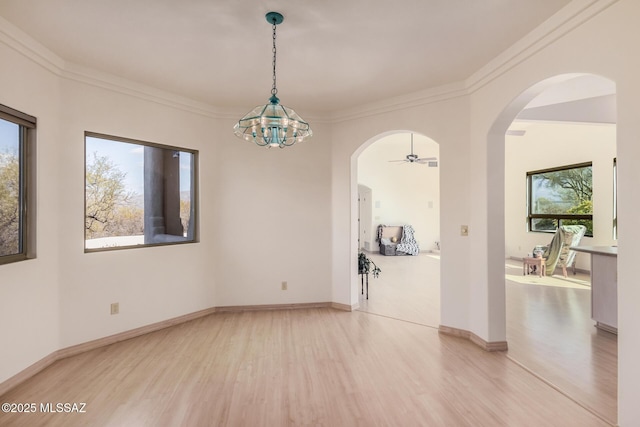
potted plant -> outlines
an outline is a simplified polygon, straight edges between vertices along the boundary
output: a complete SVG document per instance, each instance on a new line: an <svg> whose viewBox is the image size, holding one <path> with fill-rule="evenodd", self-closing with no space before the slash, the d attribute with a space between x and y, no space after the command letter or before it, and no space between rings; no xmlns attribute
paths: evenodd
<svg viewBox="0 0 640 427"><path fill-rule="evenodd" d="M359 252L358 259L358 273L362 275L368 275L370 272L376 279L381 271L379 267L363 252Z"/></svg>
<svg viewBox="0 0 640 427"><path fill-rule="evenodd" d="M359 252L358 257L358 272L361 276L361 293L364 294L365 280L366 277L366 299L368 299L368 278L370 272L376 279L381 271L379 267L368 257L363 252Z"/></svg>

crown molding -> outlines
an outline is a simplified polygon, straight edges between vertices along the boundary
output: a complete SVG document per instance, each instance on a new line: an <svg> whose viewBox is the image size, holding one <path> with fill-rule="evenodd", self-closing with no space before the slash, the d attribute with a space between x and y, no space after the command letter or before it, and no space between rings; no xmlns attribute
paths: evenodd
<svg viewBox="0 0 640 427"><path fill-rule="evenodd" d="M620 0L574 0L529 33L478 70L464 81L441 86L403 96L396 97L346 110L337 112L333 117L333 122L338 122L382 114L387 112L396 111L472 94L504 74L530 57L609 7Z"/></svg>
<svg viewBox="0 0 640 427"><path fill-rule="evenodd" d="M417 107L437 102L451 99L467 95L468 91L463 81L453 83L386 99L378 102L366 104L362 106L341 110L335 113L331 117L333 123L337 123L355 119L378 115L390 112Z"/></svg>
<svg viewBox="0 0 640 427"><path fill-rule="evenodd" d="M27 34L1 16L0 17L0 41L6 45L54 74L59 75L66 65L64 60L36 41Z"/></svg>
<svg viewBox="0 0 640 427"><path fill-rule="evenodd" d="M67 63L64 69L59 71L62 78L116 92L159 104L171 107L212 118L224 118L228 110L217 108L208 104L200 102L149 86L96 70L79 66L71 63Z"/></svg>
<svg viewBox="0 0 640 427"><path fill-rule="evenodd" d="M336 123L417 107L464 96L474 93L571 31L620 0L574 0L524 37L489 62L465 80L410 93L336 112L332 114L318 112L304 115L319 122ZM214 106L92 69L85 68L65 61L0 16L0 41L51 72L63 78L94 86L216 119L235 119L245 111L234 108Z"/></svg>
<svg viewBox="0 0 640 427"><path fill-rule="evenodd" d="M475 92L539 52L543 49L572 31L595 16L619 1L620 0L574 0L518 41L508 48L466 79L465 86L470 94Z"/></svg>

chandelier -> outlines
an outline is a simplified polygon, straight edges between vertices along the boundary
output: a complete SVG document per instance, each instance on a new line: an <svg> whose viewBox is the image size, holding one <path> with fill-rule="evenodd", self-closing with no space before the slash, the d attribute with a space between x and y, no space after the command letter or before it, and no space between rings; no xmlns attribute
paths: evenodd
<svg viewBox="0 0 640 427"><path fill-rule="evenodd" d="M266 21L272 24L273 36L273 59L272 63L273 71L273 81L269 103L265 105L257 106L244 116L234 127L234 135L255 143L260 146L285 148L312 136L312 131L308 123L303 120L295 111L281 104L277 96L276 77L276 26L283 22L284 16L277 12L270 12L266 14Z"/></svg>

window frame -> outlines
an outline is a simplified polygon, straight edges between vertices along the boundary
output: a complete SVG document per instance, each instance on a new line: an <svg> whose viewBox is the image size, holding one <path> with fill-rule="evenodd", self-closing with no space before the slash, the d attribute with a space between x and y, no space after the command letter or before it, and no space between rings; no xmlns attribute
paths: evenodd
<svg viewBox="0 0 640 427"><path fill-rule="evenodd" d="M527 231L537 233L555 233L558 227L562 225L562 220L589 220L593 222L593 214L535 214L531 212L533 205L533 187L532 189L533 176L542 174L589 167L593 167L593 162L585 162L580 163L526 172L527 194ZM550 219L555 221L556 225L555 230L535 230L533 227L533 219ZM593 235L585 234L588 237L593 237Z"/></svg>
<svg viewBox="0 0 640 427"><path fill-rule="evenodd" d="M87 138L95 138L117 142L139 145L143 147L149 147L189 153L193 156L192 168L191 173L192 179L191 210L194 217L189 219L193 222L193 238L186 240L146 243L131 245L114 246L97 248L87 248L86 243L87 241L86 224L83 220L85 226L83 234L84 236L84 252L89 253L153 247L199 243L199 165L199 151L194 149L169 145L100 133L88 131L85 131L84 136L84 216L86 220L87 200L86 186L87 166Z"/></svg>
<svg viewBox="0 0 640 427"><path fill-rule="evenodd" d="M0 256L0 265L36 258L36 134L37 118L2 104L0 104L0 119L19 125L18 147L19 189L19 236L19 251L15 254Z"/></svg>

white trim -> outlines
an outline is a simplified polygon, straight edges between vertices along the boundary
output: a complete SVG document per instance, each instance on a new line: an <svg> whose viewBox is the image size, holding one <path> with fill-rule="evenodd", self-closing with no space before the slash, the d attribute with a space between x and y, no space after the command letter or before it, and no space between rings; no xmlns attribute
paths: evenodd
<svg viewBox="0 0 640 427"><path fill-rule="evenodd" d="M542 49L568 33L618 1L619 0L574 0L539 26L489 62L465 80L387 99L383 101L366 104L358 107L337 112L330 117L319 114L314 120L338 122L371 116L455 98L473 93L535 54ZM218 119L235 118L245 113L196 101L109 74L86 68L67 62L36 41L27 34L0 16L0 41L57 75L76 81L191 112Z"/></svg>

